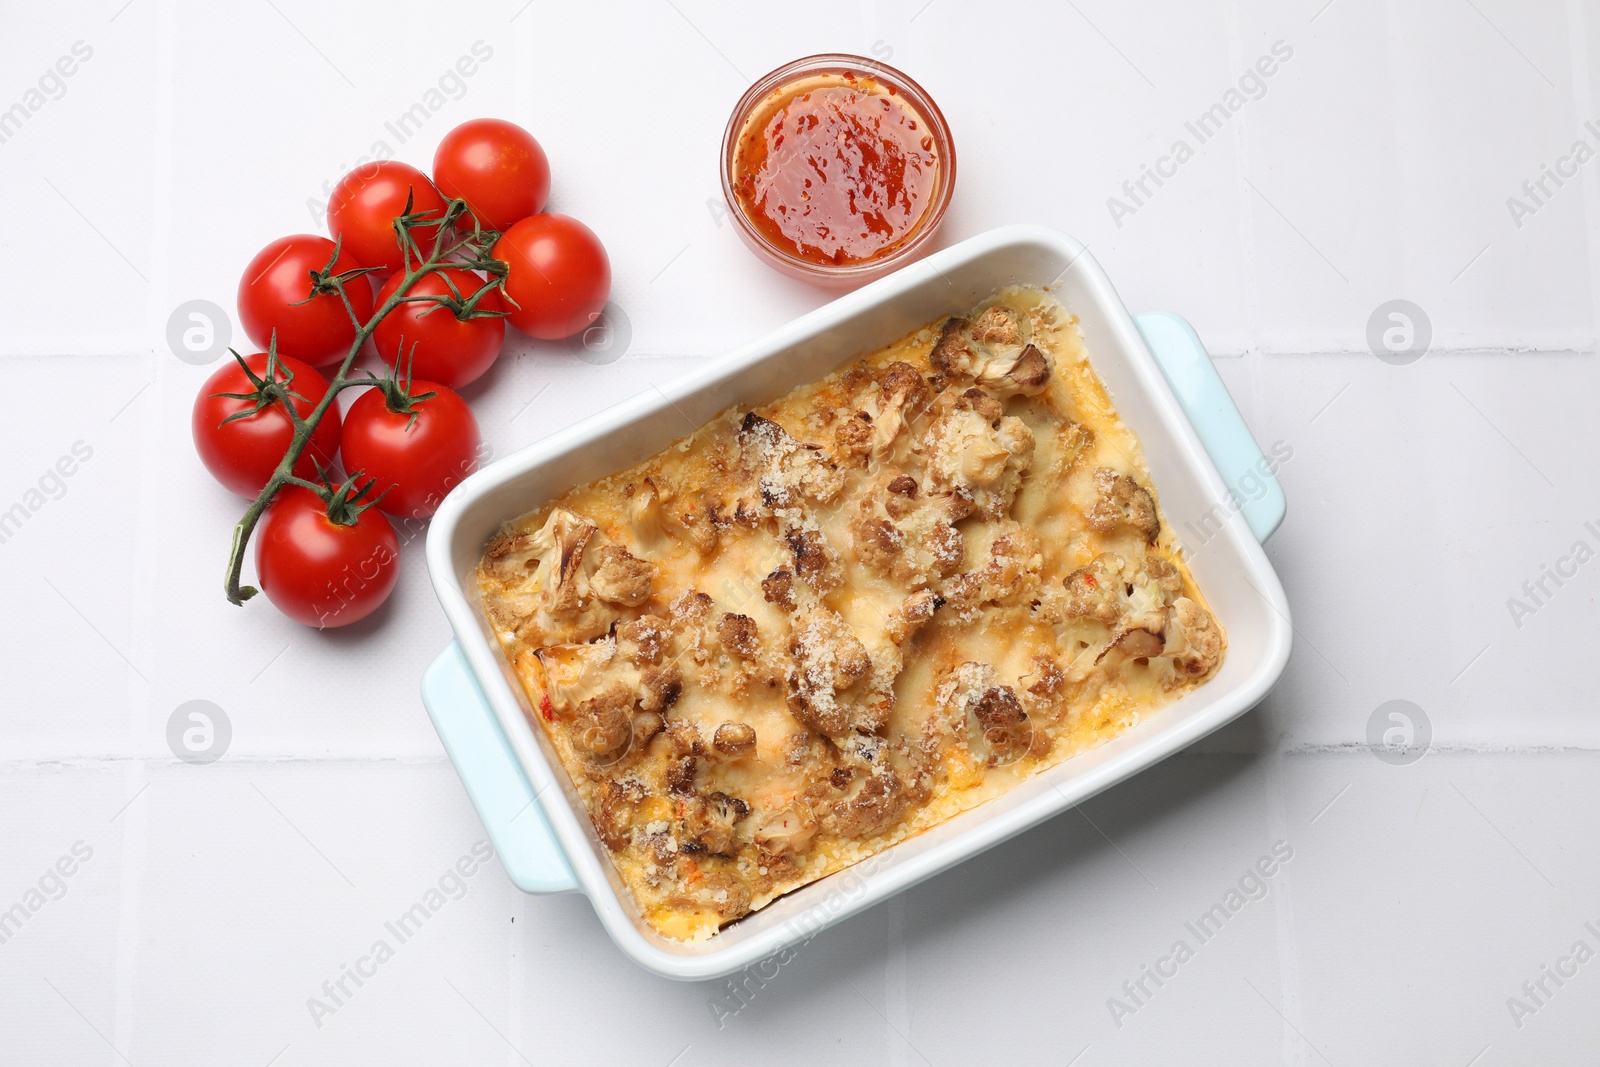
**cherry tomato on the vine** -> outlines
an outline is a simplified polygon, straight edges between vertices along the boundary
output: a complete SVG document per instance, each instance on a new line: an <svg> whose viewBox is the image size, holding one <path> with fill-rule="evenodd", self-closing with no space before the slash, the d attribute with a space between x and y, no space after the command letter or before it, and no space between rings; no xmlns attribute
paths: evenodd
<svg viewBox="0 0 1600 1067"><path fill-rule="evenodd" d="M390 159L364 164L346 175L335 188L328 203L328 225L331 234L360 265L386 273L403 269L406 264L394 224L395 218L405 213L409 195L412 213L436 218L444 214L446 203L425 174L410 165ZM439 227L414 227L413 236L424 255L429 254L439 235Z"/></svg>
<svg viewBox="0 0 1600 1067"><path fill-rule="evenodd" d="M543 210L551 186L548 160L540 144L525 130L512 123L490 117L465 122L447 133L435 152L433 172L438 189L445 197L464 199L485 227L504 232L517 222ZM463 216L464 229L472 226L469 218Z"/></svg>
<svg viewBox="0 0 1600 1067"><path fill-rule="evenodd" d="M546 213L523 219L511 227L494 246L492 257L506 263L509 269L505 280L506 308L513 327L536 338L556 341L588 328L605 307L611 284L610 260L597 236L584 224L568 216Z"/></svg>
<svg viewBox="0 0 1600 1067"><path fill-rule="evenodd" d="M288 449L295 430L280 398L257 409L257 401L217 394L253 394L258 388L235 359L211 375L202 387L192 410L191 427L195 447L204 465L223 486L245 498L253 498L265 486ZM275 379L285 384L296 412L304 419L327 392L330 384L316 369L299 360L280 356L277 360ZM295 475L308 479L316 478L315 461L330 469L339 446L341 421L337 403L328 408L294 467ZM246 363L257 379L266 380L268 357L264 352L246 357Z"/></svg>
<svg viewBox="0 0 1600 1067"><path fill-rule="evenodd" d="M411 301L400 304L377 324L372 336L379 355L391 369L398 367L401 373L458 388L479 378L494 362L502 348L506 321L500 316L461 318L451 307L430 301ZM438 296L463 304L489 283L481 276L468 270L448 269L425 275L409 289L407 296ZM504 308L497 289L489 291L474 305L482 311L499 311ZM377 303L381 306L397 292L404 276L395 274L380 292Z"/></svg>
<svg viewBox="0 0 1600 1067"><path fill-rule="evenodd" d="M329 517L329 507L319 495L303 487L291 485L281 489L256 528L256 565L259 584L275 607L295 621L317 628L342 627L366 617L379 607L391 593L398 578L399 543L391 523L375 508L361 509L341 522Z"/></svg>
<svg viewBox="0 0 1600 1067"><path fill-rule="evenodd" d="M253 343L265 351L276 334L276 353L319 366L341 360L349 351L357 330L340 296L325 283L319 288L312 275L321 276L333 258L335 242L321 236L302 234L281 238L269 244L249 262L241 278L236 299L242 328ZM344 286L352 310L364 324L371 316L373 308L371 288L363 276L350 279ZM346 247L332 267L331 274L342 274L359 266Z"/></svg>
<svg viewBox="0 0 1600 1067"><path fill-rule="evenodd" d="M346 413L340 444L348 471L360 473L360 482L372 481L371 499L376 499L383 510L397 516L416 518L430 517L450 491L477 468L480 434L477 422L466 402L455 391L434 382L414 381L410 383L409 411L399 410L387 400L384 389L376 388L363 392Z"/></svg>

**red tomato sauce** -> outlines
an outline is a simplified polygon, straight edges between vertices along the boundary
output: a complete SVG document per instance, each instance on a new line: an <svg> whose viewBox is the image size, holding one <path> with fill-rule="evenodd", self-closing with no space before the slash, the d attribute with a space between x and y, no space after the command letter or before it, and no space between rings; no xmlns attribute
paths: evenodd
<svg viewBox="0 0 1600 1067"><path fill-rule="evenodd" d="M732 188L746 217L771 245L807 263L839 265L869 262L892 252L917 231L936 197L941 163L927 121L894 89L864 75L846 74L812 78L778 89L753 112L741 133L732 161Z"/></svg>

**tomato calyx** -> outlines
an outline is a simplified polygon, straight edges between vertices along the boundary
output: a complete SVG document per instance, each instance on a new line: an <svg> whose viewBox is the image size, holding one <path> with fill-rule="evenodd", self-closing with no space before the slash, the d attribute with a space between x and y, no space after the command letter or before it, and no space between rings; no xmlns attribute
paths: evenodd
<svg viewBox="0 0 1600 1067"><path fill-rule="evenodd" d="M387 409L394 414L407 416L407 431L416 424L418 413L415 406L439 395L434 391L416 393L411 391L411 376L412 355L408 354L406 368L403 379L398 365L381 377L368 372L369 376L362 384L370 385L382 394ZM415 344L410 352L415 352Z"/></svg>
<svg viewBox="0 0 1600 1067"><path fill-rule="evenodd" d="M405 210L391 221L397 241L409 270L412 263L421 264L429 262L430 258L414 235L416 230L431 229L438 231L431 245L443 246L445 236L451 234L460 219L471 217L465 201L460 199L451 200L442 214L414 211L414 192L408 192ZM487 271L492 275L504 273L503 265L497 263L487 254L501 235L496 231L485 229L474 219L474 226L470 235L463 234L462 239L449 253L460 257L465 262L441 264L447 266L461 266Z"/></svg>
<svg viewBox="0 0 1600 1067"><path fill-rule="evenodd" d="M294 371L279 360L276 353L276 341L274 333L263 375L257 375L249 366L245 358L231 347L229 351L251 383L252 391L239 393L219 392L211 396L250 402L253 406L233 413L222 420L222 424L254 416L279 402L297 429L304 424L291 400L307 401L306 397L292 390Z"/></svg>
<svg viewBox="0 0 1600 1067"><path fill-rule="evenodd" d="M488 318L505 318L509 313L505 311L481 306L484 300L492 294L500 294L500 288L491 281L478 287L473 293L464 297L458 283L448 270L441 270L435 275L449 291L448 295L444 294L430 294L404 295L399 298L401 303L424 303L434 305L418 312L418 318L435 313L441 308L446 309L460 321Z"/></svg>
<svg viewBox="0 0 1600 1067"><path fill-rule="evenodd" d="M331 523L341 526L355 526L364 512L378 505L388 491L376 494L367 499L375 484L363 470L357 470L336 484L331 472L316 462L318 482L292 475L285 479L285 484L302 488L316 495L323 502L325 515Z"/></svg>
<svg viewBox="0 0 1600 1067"><path fill-rule="evenodd" d="M431 217L429 212L418 212L414 210L414 190L408 190L404 211L393 219L391 224L395 232L398 245L401 249L404 262L408 269L413 262L420 264L426 261L428 257L412 233L416 229L437 227L444 219Z"/></svg>
<svg viewBox="0 0 1600 1067"><path fill-rule="evenodd" d="M353 526L357 524L362 513L378 505L387 491L366 498L376 484L369 478L361 484L366 472L358 469L336 486L325 471L319 471L324 483L320 484L297 480L295 484L299 484L317 494L325 503L325 513L330 522L342 526Z"/></svg>
<svg viewBox="0 0 1600 1067"><path fill-rule="evenodd" d="M308 303L319 295L328 294L336 294L349 310L350 306L344 287L352 281L363 276L375 272L373 268L357 267L339 273L335 268L342 252L342 239L335 239L333 251L328 262L323 269L310 271L311 288L305 300L298 302L291 306L299 306Z"/></svg>

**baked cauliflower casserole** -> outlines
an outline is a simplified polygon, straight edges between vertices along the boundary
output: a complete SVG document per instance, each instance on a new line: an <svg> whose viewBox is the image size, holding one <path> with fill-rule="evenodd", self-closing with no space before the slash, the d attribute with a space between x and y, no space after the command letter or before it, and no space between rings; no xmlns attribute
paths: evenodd
<svg viewBox="0 0 1600 1067"><path fill-rule="evenodd" d="M645 922L667 938L700 939L792 890L914 835L1111 736L1214 674L1225 643L1166 526L1136 439L1120 421L1087 358L1076 319L1042 290L1012 288L969 315L937 322L767 406L730 410L648 461L572 491L504 528L487 546L478 575L484 607L534 711Z"/></svg>

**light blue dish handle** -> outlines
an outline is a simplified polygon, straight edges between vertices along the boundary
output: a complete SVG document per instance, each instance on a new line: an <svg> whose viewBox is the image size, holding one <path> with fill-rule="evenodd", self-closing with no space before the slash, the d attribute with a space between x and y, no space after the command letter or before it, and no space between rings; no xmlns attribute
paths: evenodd
<svg viewBox="0 0 1600 1067"><path fill-rule="evenodd" d="M422 684L423 703L511 881L526 892L544 894L578 890L575 875L482 690L471 673L458 644L452 643L426 670ZM1280 525L1286 510L1285 496L1194 330L1183 318L1167 312L1138 315L1135 322L1185 413L1230 490L1235 493L1248 526L1259 540L1265 541ZM1247 474L1267 490L1241 493Z"/></svg>
<svg viewBox="0 0 1600 1067"><path fill-rule="evenodd" d="M511 882L528 893L548 894L578 890L578 881L478 682L474 679L458 644L453 642L426 670L421 686L423 703Z"/></svg>
<svg viewBox="0 0 1600 1067"><path fill-rule="evenodd" d="M1137 315L1134 321L1172 390L1256 538L1264 543L1284 520L1287 500L1271 466L1255 441L1192 326L1177 314L1159 312Z"/></svg>

